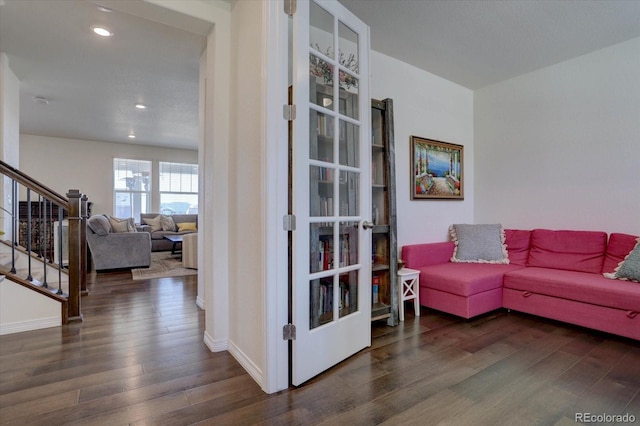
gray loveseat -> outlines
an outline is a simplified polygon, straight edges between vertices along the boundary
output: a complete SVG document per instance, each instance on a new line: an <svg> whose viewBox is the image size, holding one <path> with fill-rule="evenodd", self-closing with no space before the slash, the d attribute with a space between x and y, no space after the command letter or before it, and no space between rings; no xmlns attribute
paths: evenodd
<svg viewBox="0 0 640 426"><path fill-rule="evenodd" d="M151 242L150 235L145 232L135 232L135 227L130 227L129 232L115 232L108 217L104 215L93 215L87 221L87 242L92 258L94 267L96 271L119 269L149 267L151 263Z"/></svg>
<svg viewBox="0 0 640 426"><path fill-rule="evenodd" d="M186 224L188 223L197 225L198 214L185 214L161 215L158 213L141 213L140 218L140 223L138 226L138 231L148 232L151 237L151 249L153 252L160 251L165 251L172 250L173 244L170 240L163 238L169 235L182 235L190 233L197 232L195 229L182 231L178 230L178 224ZM158 217L171 218L174 226L171 228L171 221L162 223L158 221Z"/></svg>

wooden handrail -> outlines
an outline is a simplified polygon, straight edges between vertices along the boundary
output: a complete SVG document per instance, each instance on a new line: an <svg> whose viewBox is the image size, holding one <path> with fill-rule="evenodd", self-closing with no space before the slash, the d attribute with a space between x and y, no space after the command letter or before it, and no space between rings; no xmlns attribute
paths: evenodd
<svg viewBox="0 0 640 426"><path fill-rule="evenodd" d="M6 175L25 187L29 189L33 190L67 210L69 209L69 202L67 198L20 171L0 160L0 173Z"/></svg>

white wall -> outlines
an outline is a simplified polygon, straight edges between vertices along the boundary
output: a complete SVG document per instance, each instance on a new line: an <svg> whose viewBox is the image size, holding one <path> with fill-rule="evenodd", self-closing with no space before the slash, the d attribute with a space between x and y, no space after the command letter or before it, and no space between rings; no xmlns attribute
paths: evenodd
<svg viewBox="0 0 640 426"><path fill-rule="evenodd" d="M0 52L0 159L13 167L17 167L19 163L19 109L20 101L19 94L20 82L13 72L10 67L8 58L5 53ZM8 211L12 211L12 202L10 196L4 196L11 194L11 180L3 177L0 189L0 202L2 207ZM8 234L11 232L11 220L4 220L6 214L0 215L3 220L0 224L0 230Z"/></svg>
<svg viewBox="0 0 640 426"><path fill-rule="evenodd" d="M394 115L398 228L398 249L407 244L447 240L447 227L453 223L473 223L474 183L473 91L463 87L378 52L371 51L371 96L376 99L393 98ZM410 160L410 139L412 135L464 145L464 200L410 200L411 175Z"/></svg>
<svg viewBox="0 0 640 426"><path fill-rule="evenodd" d="M23 134L20 137L20 170L65 196L69 189L78 189L89 197L89 202L93 202L92 214L113 214L113 158L119 158L197 163L198 159L198 151L172 149L116 143L56 138Z"/></svg>
<svg viewBox="0 0 640 426"><path fill-rule="evenodd" d="M579 229L640 234L640 37L632 40L598 51L479 90L475 94L475 222L500 222L509 227L524 228Z"/></svg>
<svg viewBox="0 0 640 426"><path fill-rule="evenodd" d="M0 280L0 304L2 308L0 311L0 335L9 334L45 328L55 327L61 325L61 303L57 301L41 295L9 280L2 277Z"/></svg>
<svg viewBox="0 0 640 426"><path fill-rule="evenodd" d="M265 319L263 306L265 282L265 225L263 220L265 209L264 177L263 158L266 150L263 117L263 86L262 69L263 35L262 18L263 2L235 2L232 7L231 30L231 102L229 206L229 307L229 350L258 382L262 384L264 353L263 331Z"/></svg>
<svg viewBox="0 0 640 426"><path fill-rule="evenodd" d="M15 167L18 165L19 125L19 113L20 99L19 95L20 83L18 79L11 69L7 55L0 51L0 147L1 151L0 155L3 161Z"/></svg>

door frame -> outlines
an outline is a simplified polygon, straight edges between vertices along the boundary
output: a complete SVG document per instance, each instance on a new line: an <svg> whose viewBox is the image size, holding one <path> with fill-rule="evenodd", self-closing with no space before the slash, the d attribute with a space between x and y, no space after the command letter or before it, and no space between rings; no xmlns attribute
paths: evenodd
<svg viewBox="0 0 640 426"><path fill-rule="evenodd" d="M267 394L289 388L289 343L283 339L282 328L288 321L289 298L288 291L288 272L289 268L288 247L288 231L284 231L283 218L288 214L289 178L289 169L288 122L283 117L283 106L288 103L289 74L288 69L289 41L288 26L290 17L284 13L284 0L263 2L263 21L264 45L262 61L265 72L265 80L263 97L264 125L267 148L263 156L265 169L265 194L274 194L265 198L265 224L266 234L264 251L265 257L264 320L264 367L262 388Z"/></svg>

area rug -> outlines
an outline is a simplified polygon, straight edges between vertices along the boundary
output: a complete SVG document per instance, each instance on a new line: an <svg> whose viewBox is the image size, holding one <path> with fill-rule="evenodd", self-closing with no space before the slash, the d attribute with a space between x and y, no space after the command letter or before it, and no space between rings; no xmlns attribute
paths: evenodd
<svg viewBox="0 0 640 426"><path fill-rule="evenodd" d="M133 280L139 280L159 278L170 277L177 277L182 276L197 275L197 270L195 269L183 268L181 260L171 256L170 252L153 252L151 256L151 264L149 268L140 268L131 270Z"/></svg>

